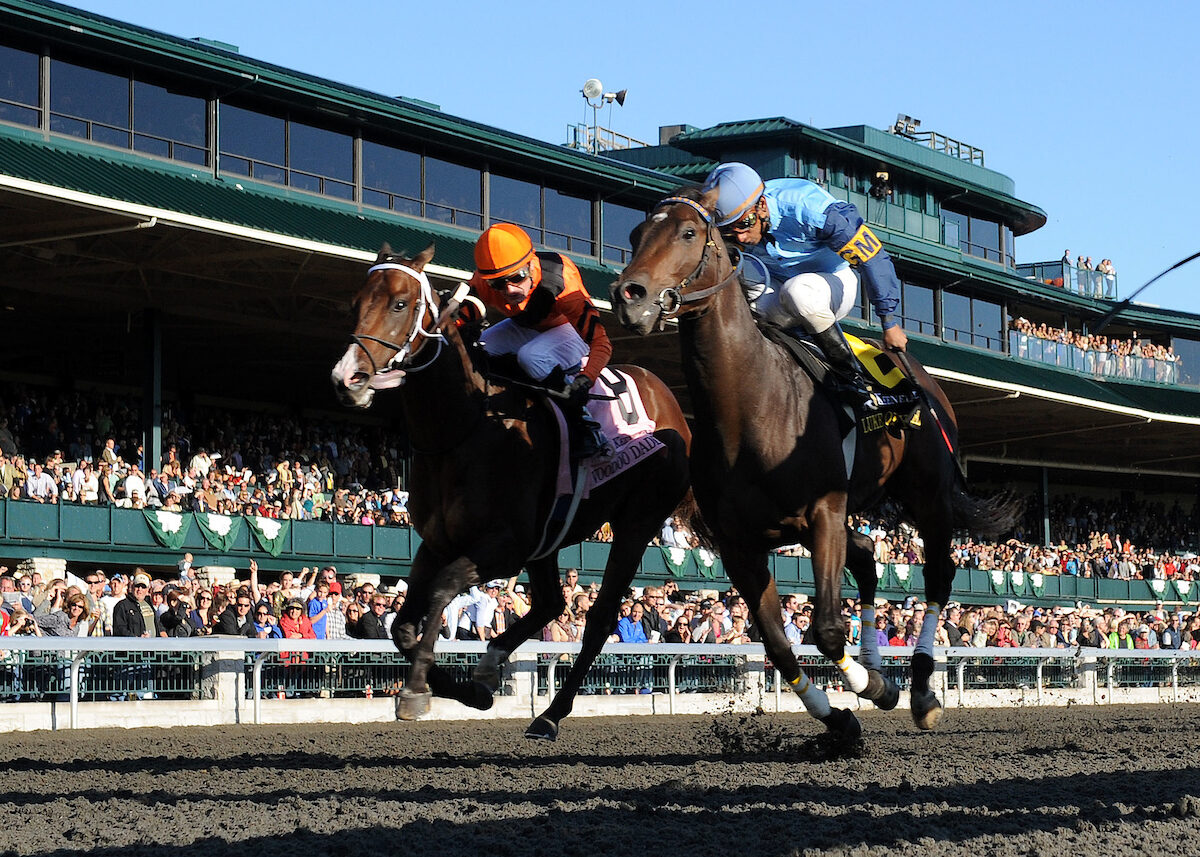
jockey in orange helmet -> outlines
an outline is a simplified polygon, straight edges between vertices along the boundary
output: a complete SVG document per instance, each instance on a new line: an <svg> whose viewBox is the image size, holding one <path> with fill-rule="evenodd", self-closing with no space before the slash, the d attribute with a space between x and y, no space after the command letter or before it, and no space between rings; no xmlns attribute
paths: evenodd
<svg viewBox="0 0 1200 857"><path fill-rule="evenodd" d="M488 354L515 354L519 366L532 378L539 381L561 377L569 397L564 413L575 428L589 429L576 433L582 444L581 455L593 454L596 439L584 405L590 388L611 357L612 348L598 312L584 286L577 266L568 258L556 252L536 252L527 233L518 226L505 223L492 226L481 235L474 248L475 271L470 284L483 301L508 317L483 331L479 342Z"/></svg>

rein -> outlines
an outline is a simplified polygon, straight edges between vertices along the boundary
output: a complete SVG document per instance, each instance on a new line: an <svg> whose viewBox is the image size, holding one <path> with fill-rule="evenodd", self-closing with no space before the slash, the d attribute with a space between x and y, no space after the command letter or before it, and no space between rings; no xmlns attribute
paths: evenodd
<svg viewBox="0 0 1200 857"><path fill-rule="evenodd" d="M673 317L687 304L701 301L717 293L739 278L744 264L744 256L740 251L736 251L737 261L732 270L726 277L714 285L691 292L686 292L687 287L700 278L706 268L710 250L718 246L717 237L712 215L696 201L688 197L666 197L655 205L655 210L668 205L681 204L692 208L706 224L706 241L698 263L694 270L675 286L668 287L660 291L655 301L660 310L660 321ZM716 250L716 256L720 258L720 252Z"/></svg>
<svg viewBox="0 0 1200 857"><path fill-rule="evenodd" d="M445 337L435 326L432 331L424 329L423 324L425 313L436 306L431 286L425 273L399 263L385 262L369 267L368 276L380 270L401 270L413 278L420 284L420 297L412 328L402 345L382 338L366 334L351 333L351 340L362 349L371 363L374 375L381 375L394 370L402 370L407 373L420 371L428 367L436 360L445 344ZM412 346L418 335L438 341L438 346L432 357L424 363L414 367L409 362L412 355ZM382 367L377 364L363 341L372 341L392 350L397 353Z"/></svg>

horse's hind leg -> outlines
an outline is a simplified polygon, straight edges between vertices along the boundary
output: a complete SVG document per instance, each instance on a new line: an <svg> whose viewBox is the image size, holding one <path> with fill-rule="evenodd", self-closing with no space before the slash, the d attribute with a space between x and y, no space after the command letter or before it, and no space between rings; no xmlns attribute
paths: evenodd
<svg viewBox="0 0 1200 857"><path fill-rule="evenodd" d="M924 541L926 553L924 569L925 583L926 609L912 660L912 685L910 693L911 712L915 725L922 730L930 730L936 727L942 714L942 706L936 694L929 686L935 667L933 644L936 631L941 619L941 611L949 599L955 570L950 553L952 511L946 499L948 492L941 492L941 497L927 499L922 509L910 509Z"/></svg>
<svg viewBox="0 0 1200 857"><path fill-rule="evenodd" d="M869 536L846 527L847 544L846 563L859 588L861 611L860 665L866 672L866 684L862 689L856 688L847 671L843 669L851 686L859 696L873 701L877 707L883 710L892 710L897 705L899 698L899 688L893 680L883 675L881 659L876 631L874 605L878 581L874 559L873 545Z"/></svg>
<svg viewBox="0 0 1200 857"><path fill-rule="evenodd" d="M554 741L557 737L560 721L571 712L574 700L592 663L616 627L620 601L635 576L639 560L655 530L635 536L623 536L627 531L614 527L614 540L610 548L601 587L596 599L589 611L580 650L561 687L545 711L532 722L525 732L525 737Z"/></svg>

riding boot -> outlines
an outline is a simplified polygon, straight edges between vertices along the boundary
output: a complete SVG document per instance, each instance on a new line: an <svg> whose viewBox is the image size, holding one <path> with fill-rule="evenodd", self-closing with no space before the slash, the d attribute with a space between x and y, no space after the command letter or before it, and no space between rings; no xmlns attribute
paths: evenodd
<svg viewBox="0 0 1200 857"><path fill-rule="evenodd" d="M607 447L607 442L600 425L592 416L585 405L574 407L569 405L564 408L564 415L568 424L568 432L572 458L577 460L594 457Z"/></svg>
<svg viewBox="0 0 1200 857"><path fill-rule="evenodd" d="M836 323L824 331L815 334L811 337L821 348L833 371L834 390L848 401L857 411L878 409L878 404L864 377L860 364Z"/></svg>

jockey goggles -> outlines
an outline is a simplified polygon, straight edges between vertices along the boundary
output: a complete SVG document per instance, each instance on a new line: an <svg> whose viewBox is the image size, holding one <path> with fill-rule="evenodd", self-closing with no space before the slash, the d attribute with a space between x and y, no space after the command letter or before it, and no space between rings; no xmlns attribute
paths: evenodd
<svg viewBox="0 0 1200 857"><path fill-rule="evenodd" d="M735 232L748 230L753 227L758 220L757 214L753 211L749 211L744 217L737 221L724 225L720 231L724 234L731 234Z"/></svg>
<svg viewBox="0 0 1200 857"><path fill-rule="evenodd" d="M522 268L506 276L486 280L487 285L492 289L498 291L503 291L509 285L516 285L521 283L529 277L530 273L529 269Z"/></svg>

